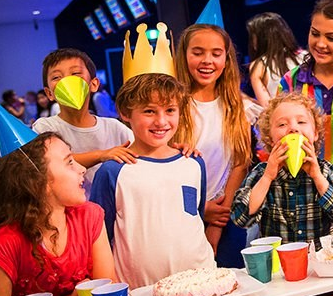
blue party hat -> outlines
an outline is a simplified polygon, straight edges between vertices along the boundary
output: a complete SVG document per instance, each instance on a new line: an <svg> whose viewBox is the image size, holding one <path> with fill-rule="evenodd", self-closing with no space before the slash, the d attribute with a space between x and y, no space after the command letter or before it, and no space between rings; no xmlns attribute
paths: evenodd
<svg viewBox="0 0 333 296"><path fill-rule="evenodd" d="M211 24L219 26L224 29L224 25L222 15L221 8L219 0L209 0L209 1L200 15L196 22L196 24Z"/></svg>
<svg viewBox="0 0 333 296"><path fill-rule="evenodd" d="M0 105L0 155L4 156L18 149L32 140L38 135L36 133L15 117L9 113Z"/></svg>

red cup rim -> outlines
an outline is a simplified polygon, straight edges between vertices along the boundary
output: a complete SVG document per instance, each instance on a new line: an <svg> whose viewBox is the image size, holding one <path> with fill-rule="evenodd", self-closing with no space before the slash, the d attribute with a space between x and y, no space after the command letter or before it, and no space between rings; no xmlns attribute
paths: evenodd
<svg viewBox="0 0 333 296"><path fill-rule="evenodd" d="M309 244L306 242L291 242L293 243L289 243L283 244L281 245L276 248L277 251L282 251L284 252L300 250L306 248L308 248Z"/></svg>

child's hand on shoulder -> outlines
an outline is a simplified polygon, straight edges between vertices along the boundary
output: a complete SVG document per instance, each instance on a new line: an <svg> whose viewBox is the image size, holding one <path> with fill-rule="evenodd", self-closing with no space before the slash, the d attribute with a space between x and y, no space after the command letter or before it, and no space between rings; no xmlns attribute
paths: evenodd
<svg viewBox="0 0 333 296"><path fill-rule="evenodd" d="M192 154L193 152L194 157L202 156L202 153L197 149L192 147L188 144L184 143L173 143L172 146L173 148L181 150L182 154L186 157L190 157Z"/></svg>
<svg viewBox="0 0 333 296"><path fill-rule="evenodd" d="M274 180L277 176L278 172L282 167L283 166L285 161L288 157L286 154L288 147L287 143L281 143L279 140L274 146L271 152L270 153L267 163L266 170L265 168L264 176L270 180L270 181Z"/></svg>
<svg viewBox="0 0 333 296"><path fill-rule="evenodd" d="M308 141L304 141L302 147L303 150L305 151L306 155L304 158L302 168L312 179L314 179L319 178L317 177L321 175L321 173L314 145Z"/></svg>
<svg viewBox="0 0 333 296"><path fill-rule="evenodd" d="M140 157L128 147L130 145L130 141L128 141L121 145L122 146L117 146L110 149L104 150L102 156L101 155L102 162L109 160L114 160L120 163L122 163L133 164L137 162L136 158Z"/></svg>

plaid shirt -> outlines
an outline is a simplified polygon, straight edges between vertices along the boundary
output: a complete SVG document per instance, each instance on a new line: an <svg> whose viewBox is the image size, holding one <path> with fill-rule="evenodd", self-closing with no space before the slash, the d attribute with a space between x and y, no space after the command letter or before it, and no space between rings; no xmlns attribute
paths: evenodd
<svg viewBox="0 0 333 296"><path fill-rule="evenodd" d="M232 208L231 217L235 224L241 227L248 227L255 223L260 223L261 233L262 237L269 236L281 236L283 243L301 241L308 241L329 234L333 219L333 165L326 161L318 159L321 171L329 183L329 187L323 196L320 196L313 181L302 169L294 179L287 169L283 168L279 171L276 179L272 181L270 188L263 203L256 213L249 215L249 199L252 189L262 176L266 167L267 163L260 163L254 168L243 182L242 186L236 193L234 202Z"/></svg>

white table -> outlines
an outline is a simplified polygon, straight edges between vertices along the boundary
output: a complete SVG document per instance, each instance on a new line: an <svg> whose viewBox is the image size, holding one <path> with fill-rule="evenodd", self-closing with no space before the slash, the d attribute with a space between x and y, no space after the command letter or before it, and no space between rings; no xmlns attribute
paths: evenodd
<svg viewBox="0 0 333 296"><path fill-rule="evenodd" d="M299 281L293 282L289 282L284 279L283 275L279 272L275 273L271 282L263 285L267 286L261 291L257 293L251 294L251 296L308 296L317 295L323 293L332 292L332 296L333 296L333 277L319 278L316 273L311 269L309 269L308 276L306 279ZM241 271L246 273L245 269Z"/></svg>

